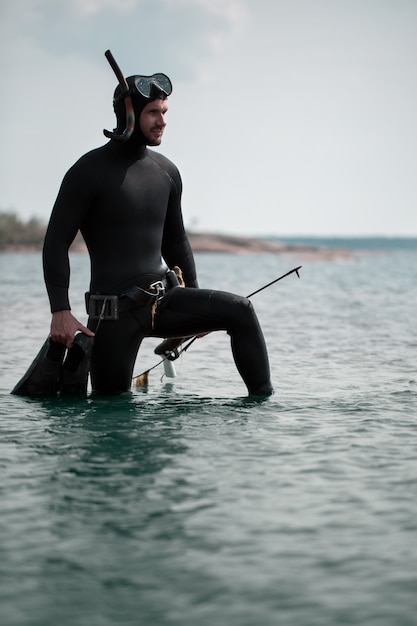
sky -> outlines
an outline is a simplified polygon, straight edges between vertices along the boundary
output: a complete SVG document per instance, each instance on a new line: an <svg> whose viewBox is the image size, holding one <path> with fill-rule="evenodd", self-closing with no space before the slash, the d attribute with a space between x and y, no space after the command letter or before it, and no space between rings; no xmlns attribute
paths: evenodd
<svg viewBox="0 0 417 626"><path fill-rule="evenodd" d="M168 123L162 144L158 149L179 167L184 185L183 200L184 221L189 230L251 235L296 236L417 236L417 0L2 0L0 6L0 67L2 92L0 115L0 211L15 211L23 220L35 216L47 221L65 171L84 153L107 142L101 130L115 127L111 98L117 81L103 53L109 48L125 75L165 72L172 80L173 92L169 100Z"/></svg>

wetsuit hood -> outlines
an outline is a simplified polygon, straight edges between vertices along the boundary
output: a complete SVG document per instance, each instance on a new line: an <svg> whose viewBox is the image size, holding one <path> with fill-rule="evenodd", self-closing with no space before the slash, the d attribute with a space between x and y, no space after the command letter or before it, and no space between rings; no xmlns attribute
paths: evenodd
<svg viewBox="0 0 417 626"><path fill-rule="evenodd" d="M159 98L167 99L167 95L162 91L156 87L151 91L151 97L144 97L134 89L138 76L127 76L126 81L130 90L135 92L131 96L131 100L133 108L135 121L133 132L127 143L131 145L133 144L137 147L146 145L146 140L140 128L140 115L147 104ZM115 133L119 135L122 134L127 124L125 98L119 84L114 91L113 104L117 122Z"/></svg>

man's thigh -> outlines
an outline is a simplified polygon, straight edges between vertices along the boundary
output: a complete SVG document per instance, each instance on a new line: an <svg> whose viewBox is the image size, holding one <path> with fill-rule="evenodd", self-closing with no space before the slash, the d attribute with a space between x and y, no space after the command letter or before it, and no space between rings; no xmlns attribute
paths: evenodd
<svg viewBox="0 0 417 626"><path fill-rule="evenodd" d="M131 310L120 314L118 321L102 321L98 327L94 340L91 367L91 379L93 390L105 393L112 393L124 391L130 388L133 374L133 370L138 350L143 337L143 332ZM93 330L96 325L90 324Z"/></svg>
<svg viewBox="0 0 417 626"><path fill-rule="evenodd" d="M176 337L199 334L216 330L227 330L234 322L245 299L230 293L215 290L203 289L182 288L178 287L170 291L157 309L153 335L163 337Z"/></svg>

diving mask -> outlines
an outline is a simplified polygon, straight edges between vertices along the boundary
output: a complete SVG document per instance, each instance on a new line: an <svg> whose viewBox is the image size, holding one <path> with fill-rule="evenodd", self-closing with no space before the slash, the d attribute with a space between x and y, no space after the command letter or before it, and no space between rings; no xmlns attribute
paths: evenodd
<svg viewBox="0 0 417 626"><path fill-rule="evenodd" d="M127 96L133 96L137 93L144 98L149 99L156 97L161 93L168 97L172 92L172 85L170 79L164 73L159 73L149 76L144 76L138 75L128 79L133 81L133 85L127 90L121 91L114 99L113 104L117 104L122 99Z"/></svg>

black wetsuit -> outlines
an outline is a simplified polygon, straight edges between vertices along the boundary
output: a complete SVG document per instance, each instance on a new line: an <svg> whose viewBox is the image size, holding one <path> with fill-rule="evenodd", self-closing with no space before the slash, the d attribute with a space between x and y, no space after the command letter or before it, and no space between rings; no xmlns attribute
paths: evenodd
<svg viewBox="0 0 417 626"><path fill-rule="evenodd" d="M251 394L271 394L268 358L263 335L251 303L248 299L228 293L198 288L193 255L184 227L181 210L181 178L175 165L162 155L143 146L136 147L112 140L105 145L84 155L66 174L53 209L44 244L44 273L52 312L69 309L68 291L70 274L68 250L78 230L82 233L91 258L91 275L90 294L121 295L135 285L145 289L165 275L167 269L176 265L182 269L186 287L173 287L158 305L152 329L151 305L139 306L120 313L118 320L102 321L95 336L91 370L92 387L96 391L107 393L124 391L130 388L136 356L142 339L147 336L168 337L183 337L215 330L226 330L230 336L235 363ZM88 327L96 329L97 321L89 319Z"/></svg>

